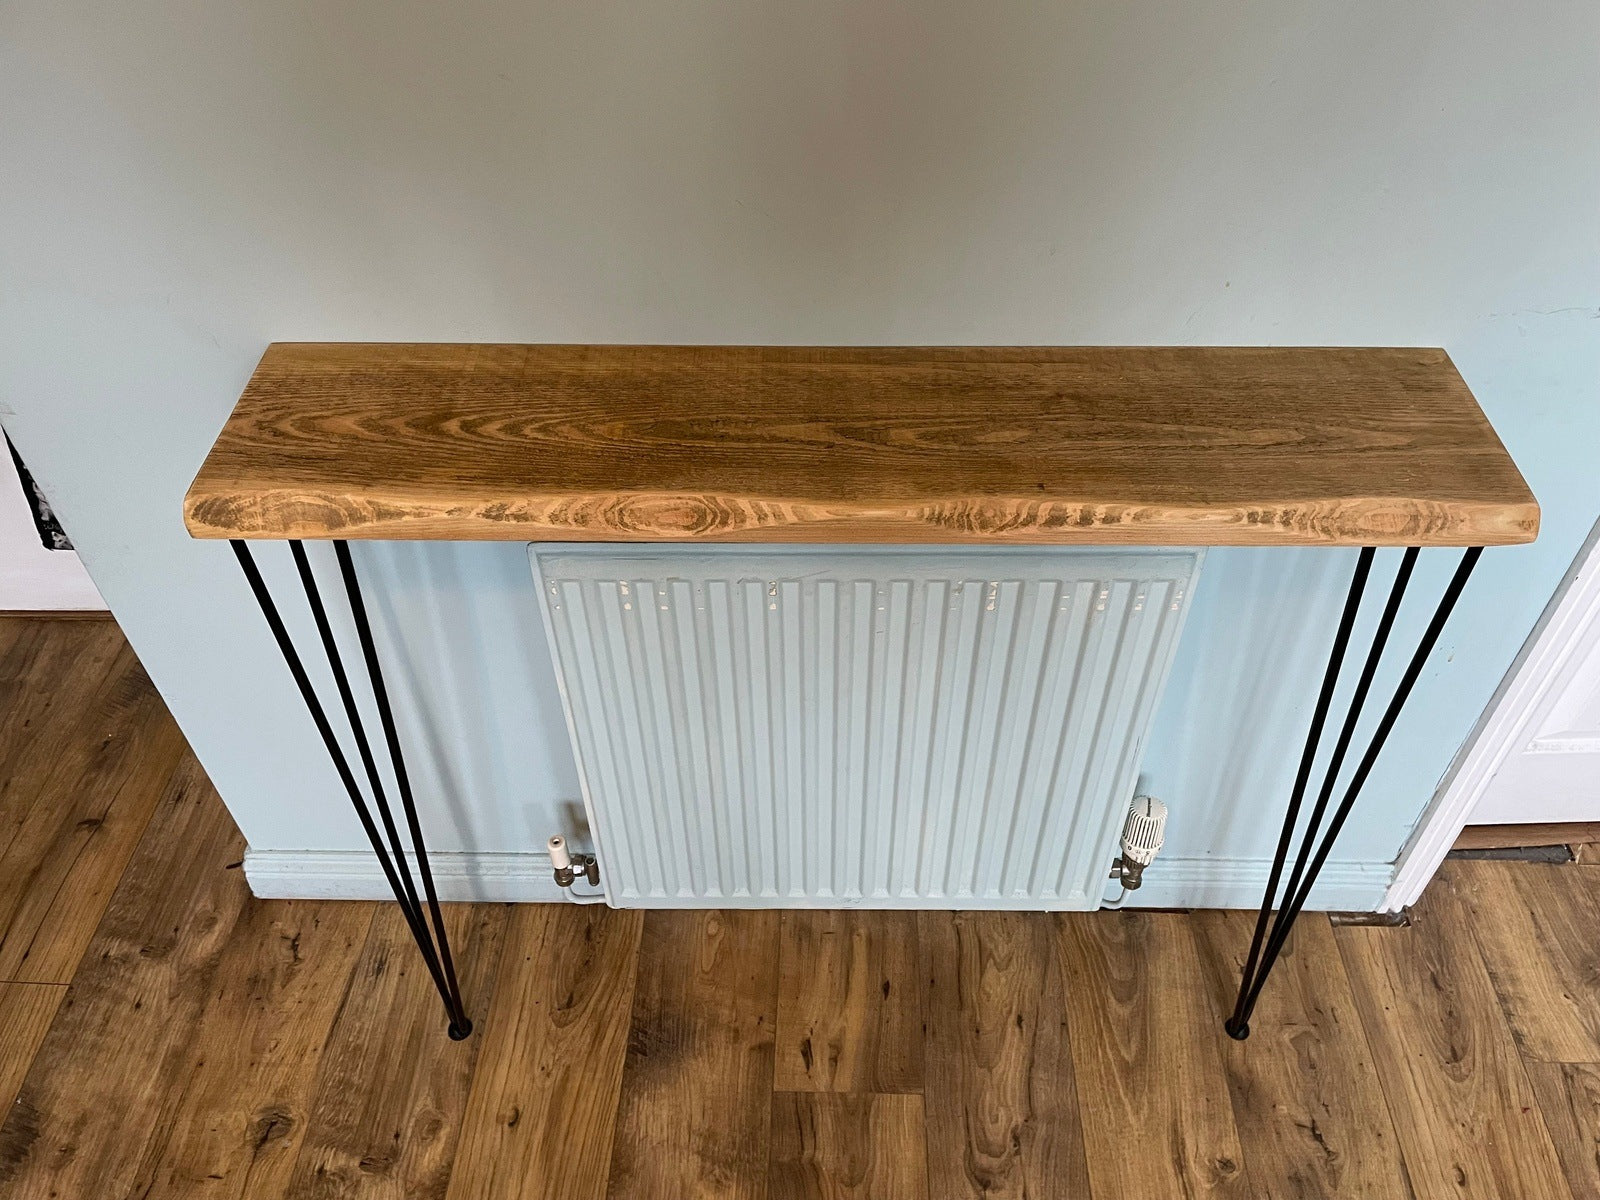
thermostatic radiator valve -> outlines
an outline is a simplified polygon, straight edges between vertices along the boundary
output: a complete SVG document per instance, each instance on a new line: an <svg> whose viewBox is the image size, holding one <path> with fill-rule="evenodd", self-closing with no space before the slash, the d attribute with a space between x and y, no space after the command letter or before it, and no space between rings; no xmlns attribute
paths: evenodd
<svg viewBox="0 0 1600 1200"><path fill-rule="evenodd" d="M1114 861L1110 878L1117 879L1128 891L1141 887L1143 872L1153 861L1162 847L1168 811L1166 805L1158 799L1148 796L1136 796L1129 809L1120 838L1121 855Z"/></svg>

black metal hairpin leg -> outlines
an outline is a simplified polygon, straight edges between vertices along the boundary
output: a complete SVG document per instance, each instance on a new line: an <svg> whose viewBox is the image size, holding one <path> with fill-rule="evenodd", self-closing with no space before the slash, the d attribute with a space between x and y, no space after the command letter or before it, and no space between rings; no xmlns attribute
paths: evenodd
<svg viewBox="0 0 1600 1200"><path fill-rule="evenodd" d="M1264 984L1397 718L1481 554L1481 547L1467 548L1325 830L1321 829L1338 777L1420 551L1413 547L1404 553L1296 853L1295 861L1280 901L1279 884L1297 824L1312 767L1375 553L1370 546L1360 552L1311 722L1246 962L1234 1010L1224 1025L1229 1036L1241 1040L1249 1036L1249 1020Z"/></svg>
<svg viewBox="0 0 1600 1200"><path fill-rule="evenodd" d="M231 545L373 848L446 1009L449 1036L458 1041L470 1035L473 1026L465 1012L413 796L353 562L347 544L336 541L335 549L384 733L432 925L426 920L408 860L328 617L301 541L288 543L376 804L382 827L381 833L246 542L234 539Z"/></svg>

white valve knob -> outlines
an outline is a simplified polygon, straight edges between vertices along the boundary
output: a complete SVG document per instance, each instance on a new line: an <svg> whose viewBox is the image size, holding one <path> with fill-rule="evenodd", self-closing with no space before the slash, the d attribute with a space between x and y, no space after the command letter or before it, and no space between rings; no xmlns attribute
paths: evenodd
<svg viewBox="0 0 1600 1200"><path fill-rule="evenodd" d="M564 837L560 835L554 835L549 838L547 845L553 868L557 870L565 870L571 866L571 860Z"/></svg>

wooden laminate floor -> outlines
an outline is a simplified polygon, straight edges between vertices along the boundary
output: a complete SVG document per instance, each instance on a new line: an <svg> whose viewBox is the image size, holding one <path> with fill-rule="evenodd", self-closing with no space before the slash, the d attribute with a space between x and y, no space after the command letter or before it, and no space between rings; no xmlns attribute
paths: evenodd
<svg viewBox="0 0 1600 1200"><path fill-rule="evenodd" d="M271 1197L880 1198L1438 1197L1549 1200L1600 1197L1600 864L1450 863L1406 927L1335 926L1321 915L1305 917L1242 1045L1220 1031L1251 921L1235 913L614 912L600 907L451 905L448 919L477 1033L450 1043L430 984L392 904L254 901L240 873L241 839L113 624L3 618L0 637L0 1197L61 1198Z"/></svg>

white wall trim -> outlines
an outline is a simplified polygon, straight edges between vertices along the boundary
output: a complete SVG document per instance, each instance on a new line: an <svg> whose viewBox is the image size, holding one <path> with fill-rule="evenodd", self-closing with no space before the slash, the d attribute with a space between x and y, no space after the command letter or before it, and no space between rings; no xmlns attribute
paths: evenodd
<svg viewBox="0 0 1600 1200"><path fill-rule="evenodd" d="M1270 858L1168 858L1160 855L1147 871L1142 888L1127 895L1123 908L1181 908L1258 909L1271 870ZM1330 861L1323 867L1305 905L1308 911L1375 912L1392 880L1395 868L1393 862L1361 861Z"/></svg>
<svg viewBox="0 0 1600 1200"><path fill-rule="evenodd" d="M1417 902L1496 774L1513 751L1527 739L1530 723L1573 655L1585 644L1584 633L1600 621L1600 526L1597 522L1449 771L1400 854L1393 882L1382 902L1382 912L1397 912Z"/></svg>
<svg viewBox="0 0 1600 1200"><path fill-rule="evenodd" d="M242 866L254 896L265 899L336 899L391 900L394 896L372 851L296 851L248 849ZM571 901L569 895L554 882L549 855L543 852L515 853L437 852L429 853L429 863L441 901L538 903Z"/></svg>
<svg viewBox="0 0 1600 1200"><path fill-rule="evenodd" d="M375 857L368 851L291 851L251 849L245 854L244 869L254 895L266 899L389 899L393 898ZM1129 895L1124 907L1257 908L1272 864L1269 859L1159 858L1146 875L1144 887ZM552 880L549 858L545 853L433 853L429 858L441 900L489 902L562 902L568 897ZM1310 910L1373 911L1389 884L1395 868L1389 862L1328 862L1307 902ZM990 907L969 901L969 907Z"/></svg>

